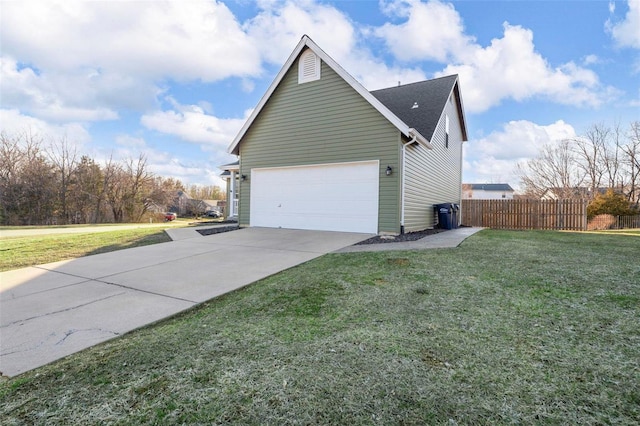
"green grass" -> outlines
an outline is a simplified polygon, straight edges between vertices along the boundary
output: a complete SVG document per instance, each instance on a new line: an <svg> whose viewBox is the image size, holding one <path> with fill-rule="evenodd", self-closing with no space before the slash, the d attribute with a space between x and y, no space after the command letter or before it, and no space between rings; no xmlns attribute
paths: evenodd
<svg viewBox="0 0 640 426"><path fill-rule="evenodd" d="M623 229L619 230L609 230L589 231L591 232L614 235L627 235L640 236L640 229Z"/></svg>
<svg viewBox="0 0 640 426"><path fill-rule="evenodd" d="M481 231L456 249L327 255L210 302L171 319L137 331L0 384L0 418L3 424L118 424L252 424L259 425L320 424L344 425L397 424L412 425L495 424L639 424L640 402L640 239L631 236L549 232Z"/></svg>
<svg viewBox="0 0 640 426"><path fill-rule="evenodd" d="M106 232L79 234L55 234L33 237L29 236L17 237L0 237L0 271L3 271L52 262L62 260L140 246L170 241L169 237L164 231L157 228L141 228L128 230L118 230Z"/></svg>

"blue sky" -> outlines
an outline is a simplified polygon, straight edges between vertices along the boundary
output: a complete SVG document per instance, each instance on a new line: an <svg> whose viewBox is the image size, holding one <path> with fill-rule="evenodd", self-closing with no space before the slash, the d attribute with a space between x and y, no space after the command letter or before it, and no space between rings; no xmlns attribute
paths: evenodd
<svg viewBox="0 0 640 426"><path fill-rule="evenodd" d="M7 134L28 130L50 140L65 138L81 153L103 161L111 156L122 160L144 153L153 172L188 183L221 184L218 166L236 159L225 150L304 33L370 90L459 73L470 138L465 147L464 182L506 182L518 187L515 165L535 156L542 145L581 135L592 123L627 124L640 118L640 1L421 1L417 0L349 1L274 1L228 0L144 1L2 0L0 4L0 126Z"/></svg>

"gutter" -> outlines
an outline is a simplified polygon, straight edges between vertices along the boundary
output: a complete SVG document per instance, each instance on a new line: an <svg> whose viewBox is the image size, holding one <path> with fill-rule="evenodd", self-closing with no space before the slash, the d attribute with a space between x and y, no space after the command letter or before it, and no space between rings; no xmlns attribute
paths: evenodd
<svg viewBox="0 0 640 426"><path fill-rule="evenodd" d="M414 128L409 128L407 133L409 134L407 135L413 139L407 144L409 144L417 142L421 145L428 149L433 149L433 145L423 136Z"/></svg>

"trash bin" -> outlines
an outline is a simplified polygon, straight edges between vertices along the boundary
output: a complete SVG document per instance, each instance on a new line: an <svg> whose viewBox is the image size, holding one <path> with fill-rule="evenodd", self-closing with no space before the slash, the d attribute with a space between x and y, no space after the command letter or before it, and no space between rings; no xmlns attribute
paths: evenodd
<svg viewBox="0 0 640 426"><path fill-rule="evenodd" d="M459 227L460 219L460 204L452 204L453 208L452 222L452 226L454 229Z"/></svg>
<svg viewBox="0 0 640 426"><path fill-rule="evenodd" d="M437 211L438 215L438 226L443 229L453 229L453 204L449 203L445 203L441 204L436 204L435 207Z"/></svg>

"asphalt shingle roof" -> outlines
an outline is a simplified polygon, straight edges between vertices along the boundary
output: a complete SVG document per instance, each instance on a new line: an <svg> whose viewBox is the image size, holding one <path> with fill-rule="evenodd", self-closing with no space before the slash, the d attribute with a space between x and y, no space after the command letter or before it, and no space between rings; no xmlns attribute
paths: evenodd
<svg viewBox="0 0 640 426"><path fill-rule="evenodd" d="M409 126L414 128L430 141L432 137L450 94L457 79L457 74L429 80L369 92L401 120Z"/></svg>
<svg viewBox="0 0 640 426"><path fill-rule="evenodd" d="M470 185L472 190L498 191L514 191L512 187L509 184L505 183L498 183L496 184L468 184Z"/></svg>

